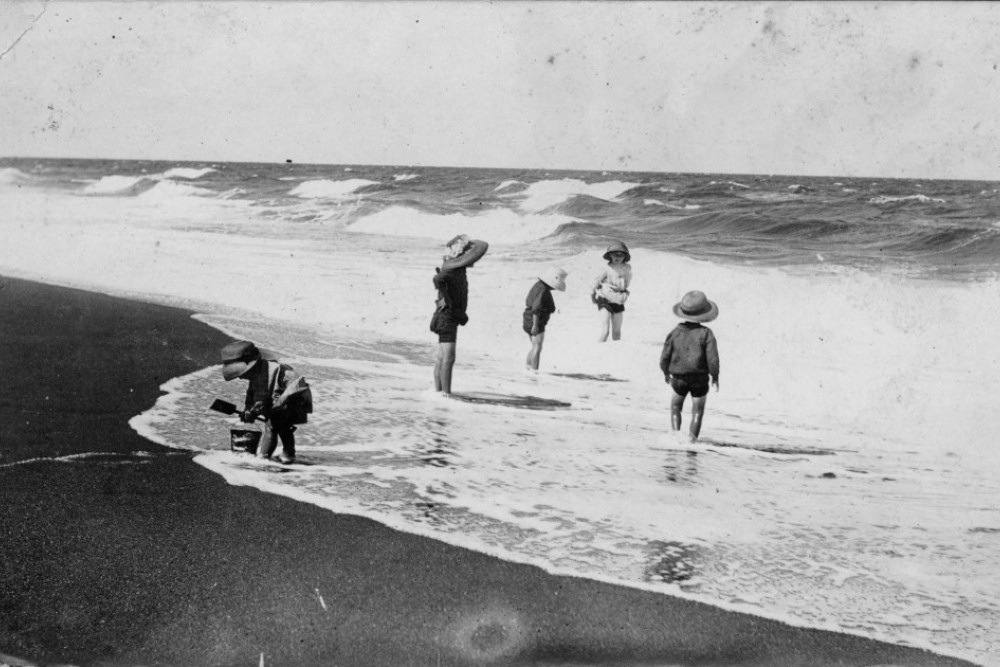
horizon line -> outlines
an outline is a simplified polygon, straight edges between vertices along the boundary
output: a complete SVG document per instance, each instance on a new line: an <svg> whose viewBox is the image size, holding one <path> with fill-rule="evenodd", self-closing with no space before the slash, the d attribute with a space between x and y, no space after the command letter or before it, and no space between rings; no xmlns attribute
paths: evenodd
<svg viewBox="0 0 1000 667"><path fill-rule="evenodd" d="M184 163L207 165L211 163L234 164L249 164L324 167L395 168L432 169L462 169L488 171L532 171L588 173L681 175L708 176L742 176L776 178L805 178L918 181L922 180L997 183L1000 179L947 177L927 177L827 174L803 174L768 172L655 170L590 168L484 166L437 165L394 163L300 162L287 158L283 160L250 161L226 159L192 159L146 158L47 156L30 156L0 156L0 160L30 160L128 162Z"/></svg>

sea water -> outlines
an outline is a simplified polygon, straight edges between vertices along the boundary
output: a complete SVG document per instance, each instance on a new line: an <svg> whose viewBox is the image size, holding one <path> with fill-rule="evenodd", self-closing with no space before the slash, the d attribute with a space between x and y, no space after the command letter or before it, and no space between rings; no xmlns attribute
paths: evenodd
<svg viewBox="0 0 1000 667"><path fill-rule="evenodd" d="M945 181L271 164L177 163L10 159L0 162L0 273L190 308L207 324L275 351L312 381L317 410L297 433L300 466L279 466L229 452L229 431L237 422L206 409L216 397L239 403L246 387L222 381L218 365L167 382L158 404L131 421L136 430L156 442L197 452L195 460L225 479L546 570L680 596L806 626L838 630L1000 665L1000 472L997 353L1000 202L996 183ZM700 441L670 431L668 388L657 365L663 338L678 323L670 308L693 288L719 304L720 391L710 393ZM526 406L463 402L432 391L436 338L428 329L435 296L431 280L446 241L458 232L487 240L491 251L470 271L470 323L460 330L453 388L457 393L486 392ZM598 316L588 294L612 239L629 244L634 277L620 341L598 343ZM520 326L525 296L538 275L557 264L570 273L546 334L539 373L524 370L529 343Z"/></svg>

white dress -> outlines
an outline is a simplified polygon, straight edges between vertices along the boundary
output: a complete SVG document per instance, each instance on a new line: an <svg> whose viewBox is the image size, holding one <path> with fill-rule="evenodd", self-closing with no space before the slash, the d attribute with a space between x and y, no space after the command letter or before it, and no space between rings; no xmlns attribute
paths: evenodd
<svg viewBox="0 0 1000 667"><path fill-rule="evenodd" d="M597 277L592 288L598 297L604 298L609 302L624 305L629 295L628 289L632 275L632 268L627 262L620 265L608 265Z"/></svg>

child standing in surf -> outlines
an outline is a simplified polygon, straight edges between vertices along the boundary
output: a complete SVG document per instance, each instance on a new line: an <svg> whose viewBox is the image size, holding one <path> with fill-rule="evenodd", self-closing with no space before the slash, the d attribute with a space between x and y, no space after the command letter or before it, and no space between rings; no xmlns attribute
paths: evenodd
<svg viewBox="0 0 1000 667"><path fill-rule="evenodd" d="M432 282L437 290L436 309L429 329L439 337L439 350L434 369L435 390L450 396L453 366L456 358L457 336L458 327L467 324L468 284L466 269L471 267L488 251L488 244L484 241L471 239L465 235L458 235L448 242L441 266L437 270Z"/></svg>
<svg viewBox="0 0 1000 667"><path fill-rule="evenodd" d="M565 279L567 272L561 268L553 268L538 278L528 293L522 321L523 330L529 335L531 346L526 359L526 366L528 371L537 371L540 363L540 357L545 336L546 326L551 315L556 309L551 290L565 291L566 286Z"/></svg>
<svg viewBox="0 0 1000 667"><path fill-rule="evenodd" d="M696 441L699 436L710 382L718 392L719 360L717 344L713 331L701 324L715 320L719 311L717 305L699 291L689 291L673 309L674 314L684 321L667 335L660 357L660 367L672 389L671 408L671 426L673 431L680 431L683 407L687 393L692 395L692 418L689 431L691 442Z"/></svg>
<svg viewBox="0 0 1000 667"><path fill-rule="evenodd" d="M592 301L596 304L601 318L599 342L606 342L609 332L613 341L621 339L621 329L625 304L629 294L628 288L632 277L632 269L630 263L630 254L625 244L619 241L611 244L602 257L608 262L607 267L598 275L592 287Z"/></svg>

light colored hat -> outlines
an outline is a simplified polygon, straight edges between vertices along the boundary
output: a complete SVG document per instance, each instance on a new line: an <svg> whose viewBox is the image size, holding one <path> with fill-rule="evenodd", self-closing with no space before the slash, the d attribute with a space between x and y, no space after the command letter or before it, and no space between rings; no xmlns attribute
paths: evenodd
<svg viewBox="0 0 1000 667"><path fill-rule="evenodd" d="M626 245L623 242L617 241L609 245L603 256L604 260L610 261L611 257L609 256L614 252L623 252L625 256L624 262L630 262L630 253Z"/></svg>
<svg viewBox="0 0 1000 667"><path fill-rule="evenodd" d="M699 291L689 291L673 308L673 313L678 317L686 321L699 322L708 322L717 318L719 311L717 304L709 300L703 292Z"/></svg>
<svg viewBox="0 0 1000 667"><path fill-rule="evenodd" d="M463 234L459 234L454 237L445 244L447 249L444 258L446 260L455 258L463 254L468 248L470 241L469 235Z"/></svg>
<svg viewBox="0 0 1000 667"><path fill-rule="evenodd" d="M552 267L543 272L537 278L553 289L560 291L565 291L566 285L565 280L567 273L564 269L557 267Z"/></svg>
<svg viewBox="0 0 1000 667"><path fill-rule="evenodd" d="M223 377L227 381L239 378L252 368L261 358L274 360L274 355L270 351L259 349L254 343L247 341L238 341L225 346L222 350Z"/></svg>

